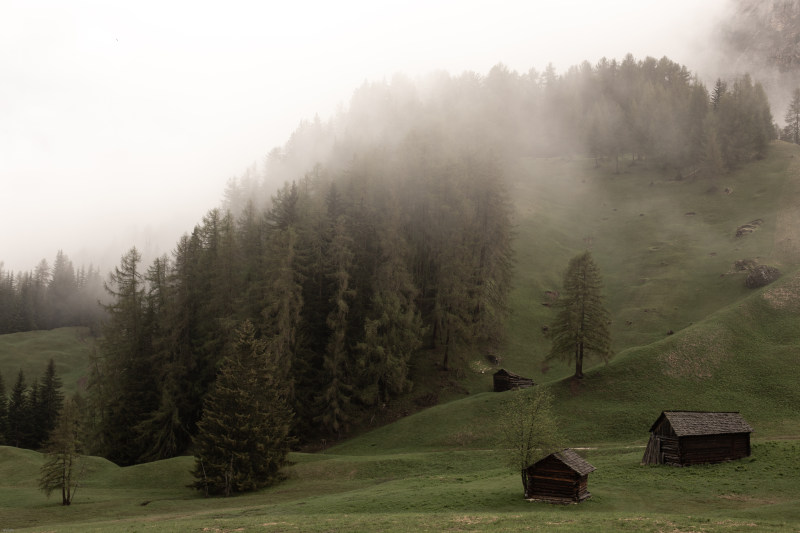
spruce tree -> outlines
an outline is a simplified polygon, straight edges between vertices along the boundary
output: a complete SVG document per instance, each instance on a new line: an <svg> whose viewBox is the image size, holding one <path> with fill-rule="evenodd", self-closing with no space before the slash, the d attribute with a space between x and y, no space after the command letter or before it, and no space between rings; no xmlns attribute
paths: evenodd
<svg viewBox="0 0 800 533"><path fill-rule="evenodd" d="M115 301L106 306L108 319L104 326L100 360L90 390L95 394L103 394L93 402L101 409L99 416L99 441L101 454L119 465L129 465L135 463L145 451L141 442L137 437L136 426L149 413L156 409L159 398L155 378L151 372L152 334L145 314L145 284L139 268L141 256L135 247L122 257L120 265L110 274L106 289ZM94 382L98 378L103 384Z"/></svg>
<svg viewBox="0 0 800 533"><path fill-rule="evenodd" d="M16 381L12 389L8 404L7 444L16 447L24 447L30 438L31 432L31 412L28 394L28 388L25 381L24 371L20 370Z"/></svg>
<svg viewBox="0 0 800 533"><path fill-rule="evenodd" d="M551 328L553 342L548 359L561 358L575 363L575 379L583 379L583 363L585 355L594 354L607 361L610 356L610 336L608 328L609 315L604 305L601 293L602 283L599 270L592 257L590 252L586 251L570 260L563 282L563 294L559 300L559 312Z"/></svg>
<svg viewBox="0 0 800 533"><path fill-rule="evenodd" d="M328 276L332 282L333 292L330 302L330 309L326 322L329 332L328 340L323 359L324 377L325 382L319 400L319 413L316 419L323 424L325 431L338 436L347 429L350 419L350 399L353 393L352 371L348 339L349 323L348 319L349 307L354 295L350 285L351 281L350 272L353 258L352 241L346 232L345 215L341 215L335 219L332 239L328 248Z"/></svg>
<svg viewBox="0 0 800 533"><path fill-rule="evenodd" d="M800 144L800 88L796 88L793 92L791 101L785 116L786 128L785 130L787 139L791 142L796 144Z"/></svg>
<svg viewBox="0 0 800 533"><path fill-rule="evenodd" d="M198 425L198 433L194 439L195 462L193 487L209 495L224 495L255 490L275 482L279 477L279 470L285 464L290 445L289 431L293 414L287 402L285 384L277 378L274 357L266 349L264 341L255 337L255 327L246 320L237 331L237 338L231 353L223 359L215 384L204 402L203 416Z"/></svg>
<svg viewBox="0 0 800 533"><path fill-rule="evenodd" d="M45 443L48 437L55 427L60 412L64 402L63 394L61 390L62 386L62 382L56 373L54 360L50 359L44 374L41 379L38 391L37 414L36 420L37 424L37 446Z"/></svg>
<svg viewBox="0 0 800 533"><path fill-rule="evenodd" d="M4 445L7 444L8 425L7 426L8 418L8 400L6 393L4 381L0 373L0 445Z"/></svg>
<svg viewBox="0 0 800 533"><path fill-rule="evenodd" d="M359 395L363 403L371 405L386 401L410 388L409 365L412 355L421 345L425 331L420 314L415 303L417 292L404 261L408 246L401 236L394 219L379 235L380 263L372 279L370 312L364 322L364 338L357 346L360 356L359 363L362 368L362 379Z"/></svg>

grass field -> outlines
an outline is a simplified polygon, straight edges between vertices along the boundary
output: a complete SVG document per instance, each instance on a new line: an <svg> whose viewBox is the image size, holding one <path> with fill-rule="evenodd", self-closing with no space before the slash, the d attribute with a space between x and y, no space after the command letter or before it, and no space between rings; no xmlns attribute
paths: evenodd
<svg viewBox="0 0 800 533"><path fill-rule="evenodd" d="M56 372L62 381L64 394L69 395L84 388L90 356L95 348L95 339L90 336L87 328L60 328L55 330L30 332L0 335L0 371L7 391L10 391L16 381L19 371L22 370L28 385L43 375L50 359L54 361Z"/></svg>
<svg viewBox="0 0 800 533"><path fill-rule="evenodd" d="M579 505L563 506L523 501L518 477L498 463L497 453L489 450L426 452L370 455L316 454L292 454L293 466L288 469L289 479L276 486L256 493L224 499L205 500L184 486L189 483L190 458L180 458L122 469L96 458L89 459L90 471L72 506L65 508L43 498L29 480L41 458L34 452L1 447L0 529L51 531L547 531L743 531L795 531L800 523L800 443L793 441L767 441L754 443L752 457L736 462L685 468L639 466L643 447L602 446L580 452L598 469L589 476L591 499Z"/></svg>
<svg viewBox="0 0 800 533"><path fill-rule="evenodd" d="M479 352L462 352L457 386L440 404L337 444L318 454L293 453L285 482L259 492L226 499L205 499L189 488L192 459L185 457L122 469L100 458L88 458L85 480L72 506L65 509L36 490L40 453L0 447L0 530L68 531L800 531L800 390L795 373L800 355L800 224L800 147L777 142L768 157L718 181L675 181L672 175L639 163L619 176L594 167L591 160L525 160L509 170L517 211L518 257L507 343L498 349L504 368L533 377L555 395L556 413L567 442L598 469L588 477L592 499L573 507L524 502L519 476L506 468L497 445L498 425L509 397L527 392L490 393L492 368ZM541 329L554 318L545 291L557 290L568 259L586 248L591 249L604 277L616 356L607 364L592 365L580 384L569 379L572 369L562 363L542 364L550 344ZM639 466L650 426L663 409L738 410L754 428L753 456L736 462L685 468ZM10 370L27 363L37 377L51 353L65 352L65 385L78 382L91 350L71 329L0 337L0 370L8 383ZM782 279L758 291L744 288L744 275L733 271L734 261L749 258L781 268ZM454 382L454 375L422 366L429 375L417 380L417 393L436 382ZM757 219L762 221L754 233L736 238L737 227Z"/></svg>

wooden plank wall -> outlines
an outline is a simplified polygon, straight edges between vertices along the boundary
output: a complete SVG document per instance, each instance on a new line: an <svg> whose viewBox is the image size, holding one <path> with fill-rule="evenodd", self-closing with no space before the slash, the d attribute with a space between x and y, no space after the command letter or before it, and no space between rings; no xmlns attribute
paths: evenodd
<svg viewBox="0 0 800 533"><path fill-rule="evenodd" d="M528 498L539 499L550 501L567 503L581 501L590 495L587 489L588 483L588 476L581 476L556 459L548 458L537 464L536 468L531 467L528 472Z"/></svg>
<svg viewBox="0 0 800 533"><path fill-rule="evenodd" d="M750 455L749 435L744 434L715 435L684 437L680 439L680 464L687 465L720 462L739 459Z"/></svg>

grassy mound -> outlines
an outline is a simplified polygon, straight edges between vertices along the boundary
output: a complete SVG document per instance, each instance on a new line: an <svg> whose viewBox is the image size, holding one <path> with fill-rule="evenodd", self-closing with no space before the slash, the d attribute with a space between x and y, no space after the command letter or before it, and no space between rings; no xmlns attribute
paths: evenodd
<svg viewBox="0 0 800 533"><path fill-rule="evenodd" d="M54 362L57 375L61 378L64 392L67 396L85 388L90 356L95 348L94 339L90 336L87 328L60 328L54 330L28 332L0 335L0 369L7 391L10 391L17 378L19 370L23 371L28 385L43 375L51 358Z"/></svg>

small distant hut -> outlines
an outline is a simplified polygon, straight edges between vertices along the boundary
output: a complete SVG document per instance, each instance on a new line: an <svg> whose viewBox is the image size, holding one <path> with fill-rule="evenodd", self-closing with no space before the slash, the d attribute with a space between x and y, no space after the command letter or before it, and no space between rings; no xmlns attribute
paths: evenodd
<svg viewBox="0 0 800 533"><path fill-rule="evenodd" d="M651 436L642 459L642 464L664 464L678 466L729 461L749 456L751 452L750 441L750 434L754 429L736 412L663 411L650 429Z"/></svg>
<svg viewBox="0 0 800 533"><path fill-rule="evenodd" d="M568 448L558 452L554 453L540 460L527 468L527 488L525 497L531 500L565 504L574 503L579 503L590 497L591 493L587 490L588 476L595 468L578 455L574 450Z"/></svg>
<svg viewBox="0 0 800 533"><path fill-rule="evenodd" d="M499 369L493 376L494 392L501 392L511 390L522 389L531 387L535 385L532 379L523 377L519 375L510 372L504 369Z"/></svg>

